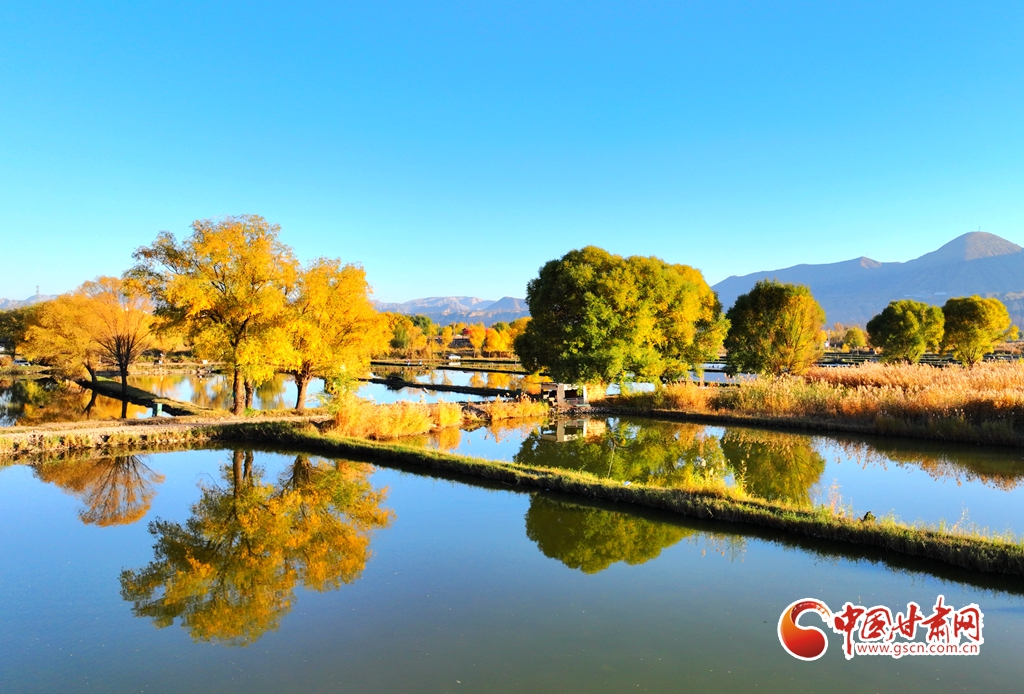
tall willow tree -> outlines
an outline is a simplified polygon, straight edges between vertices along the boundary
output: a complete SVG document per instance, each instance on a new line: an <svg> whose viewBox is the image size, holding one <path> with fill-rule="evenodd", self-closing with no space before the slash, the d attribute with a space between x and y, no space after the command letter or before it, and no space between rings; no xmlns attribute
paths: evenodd
<svg viewBox="0 0 1024 694"><path fill-rule="evenodd" d="M304 409L308 384L313 377L320 377L330 382L349 381L360 376L368 368L370 356L386 349L391 335L384 317L375 310L369 298L369 289L363 269L354 265L341 265L340 261L320 258L300 273L297 295L290 306L290 329L294 351L288 365L288 371L295 379L298 391L296 409Z"/></svg>
<svg viewBox="0 0 1024 694"><path fill-rule="evenodd" d="M657 381L661 377L678 378L717 355L727 328L717 296L704 280L700 272L687 266L669 264L657 258L621 257L591 245L546 263L527 287L527 300L532 318L514 341L514 348L528 370L546 369L555 380L575 382L606 382L632 379Z"/></svg>
<svg viewBox="0 0 1024 694"><path fill-rule="evenodd" d="M758 281L749 293L739 296L726 315L731 324L725 343L730 371L775 374L791 373L796 374L804 372L823 354L825 313L806 286L780 283L772 280Z"/></svg>
<svg viewBox="0 0 1024 694"><path fill-rule="evenodd" d="M274 374L274 365L286 361L292 347L287 327L288 298L296 285L299 268L292 249L278 240L280 227L256 215L242 215L214 220L198 220L192 224L192 235L180 243L169 232L162 232L151 246L139 248L133 256L137 262L128 275L145 283L156 302L158 315L167 319L170 326L183 328L198 357L227 363L233 372L233 413L240 414L246 404L246 384L260 383Z"/></svg>

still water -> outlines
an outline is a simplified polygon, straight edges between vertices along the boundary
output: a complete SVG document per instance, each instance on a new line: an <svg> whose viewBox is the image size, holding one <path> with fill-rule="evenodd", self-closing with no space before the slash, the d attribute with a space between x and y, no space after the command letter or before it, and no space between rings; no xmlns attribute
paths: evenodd
<svg viewBox="0 0 1024 694"><path fill-rule="evenodd" d="M423 443L451 452L532 465L578 470L620 481L669 487L683 485L697 478L717 478L730 485L739 482L754 496L808 506L820 504L851 508L860 517L870 510L877 518L892 513L905 521L978 527L1024 535L1024 453L1021 449L935 443L901 438L821 436L747 427L724 427L649 419L597 417L556 422L509 422L470 431L444 430Z"/></svg>
<svg viewBox="0 0 1024 694"><path fill-rule="evenodd" d="M205 376L190 374L166 374L162 375L137 375L128 377L129 384L165 397L211 408L230 409L232 402L231 378L223 374L212 374ZM392 403L402 400L432 403L441 400L451 402L484 399L480 397L455 393L442 393L416 388L392 388L384 384L372 383L361 383L356 391L357 396L370 399L378 403ZM295 408L297 402L297 388L293 378L285 374L278 374L255 389L253 405L256 409L271 410ZM306 407L319 407L324 384L322 379L313 379L307 387Z"/></svg>
<svg viewBox="0 0 1024 694"><path fill-rule="evenodd" d="M37 425L53 422L67 422L87 420L105 420L122 418L122 404L120 400L94 394L91 390L83 388L74 383L60 382L47 378L0 378L0 427ZM127 418L146 418L152 416L152 410L128 403Z"/></svg>
<svg viewBox="0 0 1024 694"><path fill-rule="evenodd" d="M359 463L249 451L194 451L13 466L0 470L0 536L4 537L0 579L0 691L435 692L618 692L622 691L933 692L1015 690L1024 672L1018 653L1024 644L1024 605L1020 585L907 561L890 564L877 554L765 533L581 503L574 499L450 481ZM843 659L835 635L824 658L802 663L783 653L775 633L780 611L798 597L817 597L837 609L847 600L903 608L909 599L930 606L939 592L954 606L977 602L985 612L985 644L976 658Z"/></svg>

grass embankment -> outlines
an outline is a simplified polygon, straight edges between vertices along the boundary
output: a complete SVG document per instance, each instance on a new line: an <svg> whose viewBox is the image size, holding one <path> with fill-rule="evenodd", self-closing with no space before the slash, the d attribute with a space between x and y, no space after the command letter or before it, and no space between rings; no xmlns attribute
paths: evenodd
<svg viewBox="0 0 1024 694"><path fill-rule="evenodd" d="M866 364L847 368L813 368L801 377L784 377L744 380L734 387L700 387L695 384L670 385L653 392L627 394L594 402L596 406L633 412L686 416L715 420L914 437L949 441L1019 446L1024 445L1024 363L984 363L971 368L957 367L939 368L923 365Z"/></svg>
<svg viewBox="0 0 1024 694"><path fill-rule="evenodd" d="M926 558L973 571L1024 576L1024 545L1009 536L985 536L965 528L930 528L904 524L892 518L865 521L854 518L842 507L820 507L810 510L749 497L741 487L729 487L719 480L699 480L685 488L666 488L618 482L571 470L528 466L451 454L392 442L383 442L343 436L331 429L336 420L326 420L320 423L252 420L226 423L198 423L194 425L125 427L123 431L102 435L87 430L43 435L27 445L11 444L10 435L0 434L0 460L31 451L47 451L58 454L88 447L109 454L124 449L161 449L239 443L301 448L326 455L362 457L451 474L467 475L521 488L562 492L580 497L661 510L696 518L749 525L819 540L833 541L880 549L910 557Z"/></svg>

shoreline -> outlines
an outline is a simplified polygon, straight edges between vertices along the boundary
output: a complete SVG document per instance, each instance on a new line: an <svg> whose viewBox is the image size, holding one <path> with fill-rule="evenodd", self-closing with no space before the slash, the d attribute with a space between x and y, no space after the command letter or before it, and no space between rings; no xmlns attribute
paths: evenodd
<svg viewBox="0 0 1024 694"><path fill-rule="evenodd" d="M128 448L154 451L226 443L260 444L278 448L299 447L324 455L356 456L412 466L418 469L470 476L524 489L568 494L574 497L656 510L686 517L759 527L798 537L855 545L907 557L933 560L968 571L1024 577L1024 544L995 539L950 533L888 520L864 521L834 514L821 508L811 510L729 494L723 490L691 490L625 484L560 469L528 466L453 454L396 443L337 437L322 433L315 425L327 420L322 414L298 417L160 422L112 426L65 428L29 428L24 431L0 432L0 464L11 464L35 454L61 457L83 450L112 454Z"/></svg>

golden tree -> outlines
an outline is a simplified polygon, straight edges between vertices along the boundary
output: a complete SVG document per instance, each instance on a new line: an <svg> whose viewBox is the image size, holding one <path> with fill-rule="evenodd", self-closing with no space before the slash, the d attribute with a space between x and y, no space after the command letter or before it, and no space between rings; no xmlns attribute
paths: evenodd
<svg viewBox="0 0 1024 694"><path fill-rule="evenodd" d="M28 358L49 365L61 375L73 379L78 378L84 368L95 384L101 349L94 338L94 321L86 299L83 295L76 293L61 296L42 305L34 317L34 323L26 330L23 351Z"/></svg>
<svg viewBox="0 0 1024 694"><path fill-rule="evenodd" d="M487 330L482 323L478 323L469 326L467 330L468 332L467 336L473 349L475 354L479 356L487 336Z"/></svg>
<svg viewBox="0 0 1024 694"><path fill-rule="evenodd" d="M368 369L370 357L386 348L389 335L386 322L374 308L369 298L369 289L363 269L354 265L341 265L340 261L320 258L304 270L299 277L297 296L291 305L292 317L290 327L294 352L287 371L294 377L298 391L296 409L304 409L308 384L312 378L319 377L331 382L348 381L359 377Z"/></svg>
<svg viewBox="0 0 1024 694"><path fill-rule="evenodd" d="M169 232L162 232L151 246L139 248L134 254L137 263L128 275L144 282L157 302L157 314L166 318L170 326L183 328L197 356L226 363L233 371L233 413L240 414L246 402L246 385L261 382L273 375L274 365L288 360L291 347L290 336L285 324L289 296L297 281L298 267L292 249L278 240L280 228L257 215L243 215L215 220L198 220L192 224L192 235L180 243Z"/></svg>
<svg viewBox="0 0 1024 694"><path fill-rule="evenodd" d="M85 308L91 315L90 325L92 338L107 357L117 365L122 385L122 397L127 396L127 379L129 368L150 345L154 318L152 303L138 285L115 277L99 277L94 281L83 284L77 291L85 300Z"/></svg>

